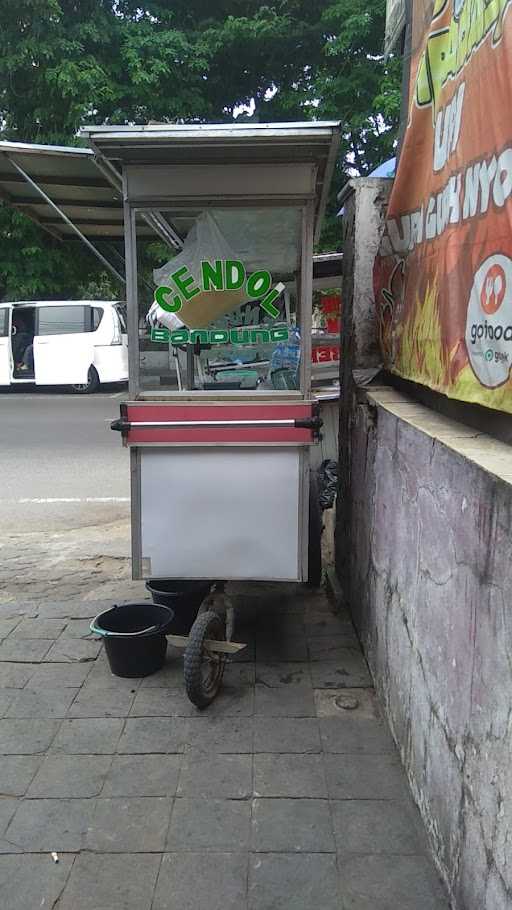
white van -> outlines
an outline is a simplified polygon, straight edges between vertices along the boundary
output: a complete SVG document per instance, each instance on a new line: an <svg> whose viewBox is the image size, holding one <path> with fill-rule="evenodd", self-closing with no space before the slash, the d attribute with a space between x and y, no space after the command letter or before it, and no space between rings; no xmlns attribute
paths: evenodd
<svg viewBox="0 0 512 910"><path fill-rule="evenodd" d="M22 383L34 383L38 385L69 385L78 393L92 392L102 383L122 382L128 380L128 350L125 306L122 302L85 300L75 301L27 301L0 303L0 386Z"/></svg>

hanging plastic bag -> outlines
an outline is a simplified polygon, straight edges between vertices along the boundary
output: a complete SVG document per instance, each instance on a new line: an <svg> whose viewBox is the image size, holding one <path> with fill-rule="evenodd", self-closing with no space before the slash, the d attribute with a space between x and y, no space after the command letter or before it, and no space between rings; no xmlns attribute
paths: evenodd
<svg viewBox="0 0 512 910"><path fill-rule="evenodd" d="M212 214L208 212L200 214L185 240L182 251L167 263L153 272L154 280L157 286L173 286L170 278L171 274L184 267L195 280L197 287L201 287L201 261L206 260L212 263L219 260L222 262L239 259L237 255L224 238ZM192 329L205 328L221 316L239 307L247 298L245 282L239 290L202 290L190 300L184 300L181 309L176 313L168 313L155 302L151 308L149 316L152 323L158 322L172 330L180 323Z"/></svg>
<svg viewBox="0 0 512 910"><path fill-rule="evenodd" d="M326 459L321 464L317 471L318 476L319 498L319 503L322 510L328 509L333 507L337 492L338 466L336 461L332 460Z"/></svg>

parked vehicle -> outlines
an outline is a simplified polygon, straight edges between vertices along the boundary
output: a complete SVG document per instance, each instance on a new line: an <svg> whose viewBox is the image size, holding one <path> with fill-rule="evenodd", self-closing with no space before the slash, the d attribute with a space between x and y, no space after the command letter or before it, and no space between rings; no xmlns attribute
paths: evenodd
<svg viewBox="0 0 512 910"><path fill-rule="evenodd" d="M58 301L26 301L0 303L0 387L23 383L34 383L38 385L70 385L76 393L89 393L95 391L101 383L123 382L128 380L128 353L125 305L121 302L81 300L77 301L62 300Z"/></svg>

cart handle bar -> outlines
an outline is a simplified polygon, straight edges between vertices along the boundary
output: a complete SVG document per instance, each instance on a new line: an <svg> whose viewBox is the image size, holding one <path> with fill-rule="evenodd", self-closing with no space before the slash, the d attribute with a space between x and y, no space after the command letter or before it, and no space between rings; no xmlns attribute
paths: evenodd
<svg viewBox="0 0 512 910"><path fill-rule="evenodd" d="M276 427L283 426L318 431L322 425L322 420L318 417L308 417L295 419L251 420L230 420L180 421L142 421L132 422L122 419L116 419L111 424L111 429L125 433L134 428L196 428L232 427L236 426L245 427Z"/></svg>

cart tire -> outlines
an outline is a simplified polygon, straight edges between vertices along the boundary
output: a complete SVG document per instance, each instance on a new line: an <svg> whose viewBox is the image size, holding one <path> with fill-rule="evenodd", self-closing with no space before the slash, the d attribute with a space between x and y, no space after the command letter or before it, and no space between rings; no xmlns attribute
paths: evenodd
<svg viewBox="0 0 512 910"><path fill-rule="evenodd" d="M184 677L187 696L194 705L199 708L205 708L213 701L217 694L221 685L225 662L225 655L217 655L210 657L205 653L204 643L206 639L225 640L224 624L218 614L212 611L208 611L198 616L192 627L184 657Z"/></svg>
<svg viewBox="0 0 512 910"><path fill-rule="evenodd" d="M318 487L316 476L314 472L310 472L309 506L308 556L308 583L312 586L320 586L322 578L322 563L321 536L323 528L322 513L319 502Z"/></svg>

